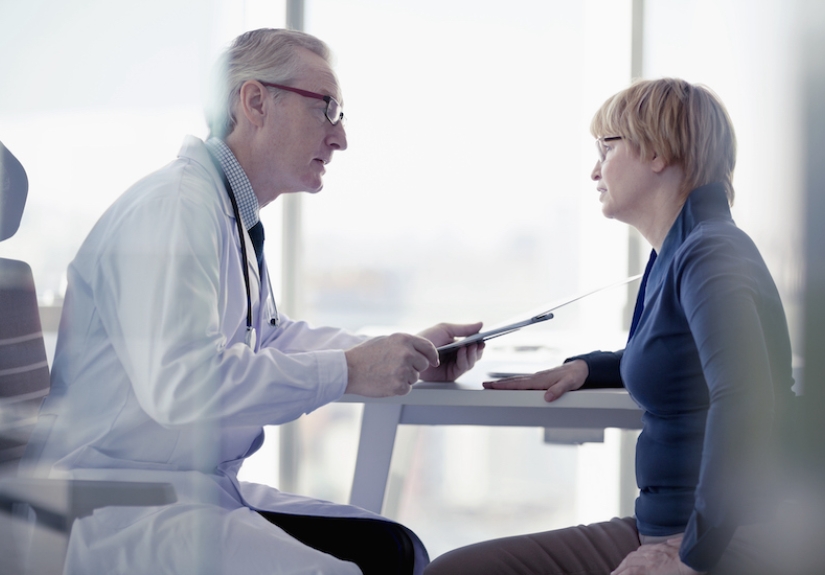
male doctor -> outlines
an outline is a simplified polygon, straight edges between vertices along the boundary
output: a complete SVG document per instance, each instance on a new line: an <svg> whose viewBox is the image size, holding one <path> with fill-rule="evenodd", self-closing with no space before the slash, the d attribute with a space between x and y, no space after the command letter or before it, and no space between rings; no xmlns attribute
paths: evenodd
<svg viewBox="0 0 825 575"><path fill-rule="evenodd" d="M330 65L328 48L318 39L300 32L266 29L244 33L228 48L219 65L218 105L207 113L211 136L206 142L188 136L176 160L135 184L99 220L68 269L68 285L53 368L51 393L44 403L26 460L36 473L81 478L171 482L177 488L177 504L147 508L108 507L76 522L71 532L65 573L366 574L420 573L429 560L421 541L406 528L354 507L319 501L237 481L240 464L263 443L263 426L291 421L350 392L372 397L405 394L419 378L450 381L473 366L482 349L470 346L440 365L436 346L479 331L480 325L439 324L418 336L401 334L369 339L332 328L315 328L279 313L271 295L258 212L281 194L322 189L322 175L335 152L347 149L339 85Z"/></svg>

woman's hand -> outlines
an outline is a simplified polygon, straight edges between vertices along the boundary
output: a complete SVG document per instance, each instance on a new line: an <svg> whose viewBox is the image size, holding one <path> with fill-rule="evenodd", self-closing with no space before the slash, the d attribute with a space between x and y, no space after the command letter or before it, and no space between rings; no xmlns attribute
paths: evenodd
<svg viewBox="0 0 825 575"><path fill-rule="evenodd" d="M643 545L637 550L628 555L611 575L699 575L699 573L683 563L678 555L682 540L682 535L662 543Z"/></svg>
<svg viewBox="0 0 825 575"><path fill-rule="evenodd" d="M589 372L588 364L582 360L575 360L548 370L538 372L532 375L511 377L494 381L484 382L483 386L487 389L547 390L544 396L546 401L551 402L557 399L567 392L578 389L584 384Z"/></svg>

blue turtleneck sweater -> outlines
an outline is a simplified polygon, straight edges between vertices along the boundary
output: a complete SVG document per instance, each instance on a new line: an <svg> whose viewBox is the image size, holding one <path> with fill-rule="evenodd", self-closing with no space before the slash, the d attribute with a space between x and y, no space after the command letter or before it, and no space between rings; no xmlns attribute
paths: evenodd
<svg viewBox="0 0 825 575"><path fill-rule="evenodd" d="M643 429L637 444L636 473L640 494L635 506L638 532L657 537L685 532L680 554L683 561L696 570L707 571L716 563L739 525L761 520L773 493L768 479L774 468L781 419L792 394L791 349L784 311L772 277L751 239L734 225L722 185L712 184L693 190L657 254L653 251L638 298L635 319L626 348L619 352L597 352L577 357L586 360L591 370L585 387L625 387L644 410Z"/></svg>

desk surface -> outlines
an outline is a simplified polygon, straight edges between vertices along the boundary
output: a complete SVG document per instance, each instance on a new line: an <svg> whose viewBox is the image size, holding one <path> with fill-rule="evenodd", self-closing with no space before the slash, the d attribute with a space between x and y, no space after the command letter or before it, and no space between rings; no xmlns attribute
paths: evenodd
<svg viewBox="0 0 825 575"><path fill-rule="evenodd" d="M492 379L490 373L533 373L554 364L547 358L514 360L511 356L503 359L492 359L482 358L472 370L464 374L455 383L417 382L407 395L384 398L368 398L347 393L339 401L349 403L380 404L392 404L406 406L451 406L512 408L545 408L551 410L578 409L641 411L624 389L598 389L569 392L554 402L545 402L543 390L490 390L482 388L482 382ZM530 357L530 353L521 355Z"/></svg>
<svg viewBox="0 0 825 575"><path fill-rule="evenodd" d="M462 388L456 385L422 383L416 385L407 395L387 398L368 398L347 394L338 401L365 404L364 421L370 416L386 418L385 427L398 424L433 425L535 426L551 428L586 429L602 429L607 428L640 429L642 411L624 390L582 390L568 393L554 402L546 402L542 390L491 390Z"/></svg>
<svg viewBox="0 0 825 575"><path fill-rule="evenodd" d="M453 383L440 383L418 382L407 395L384 398L370 398L349 394L344 395L339 401L350 403L391 404L426 406L516 407L559 409L619 409L640 410L625 390L607 389L580 390L568 393L551 403L544 401L544 390L489 390Z"/></svg>

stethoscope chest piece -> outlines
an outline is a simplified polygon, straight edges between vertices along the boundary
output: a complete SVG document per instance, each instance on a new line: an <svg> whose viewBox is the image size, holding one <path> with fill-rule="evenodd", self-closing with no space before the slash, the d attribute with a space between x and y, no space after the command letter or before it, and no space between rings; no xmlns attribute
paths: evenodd
<svg viewBox="0 0 825 575"><path fill-rule="evenodd" d="M253 327L247 327L245 338L245 342L251 349L255 350L257 340L256 331Z"/></svg>

